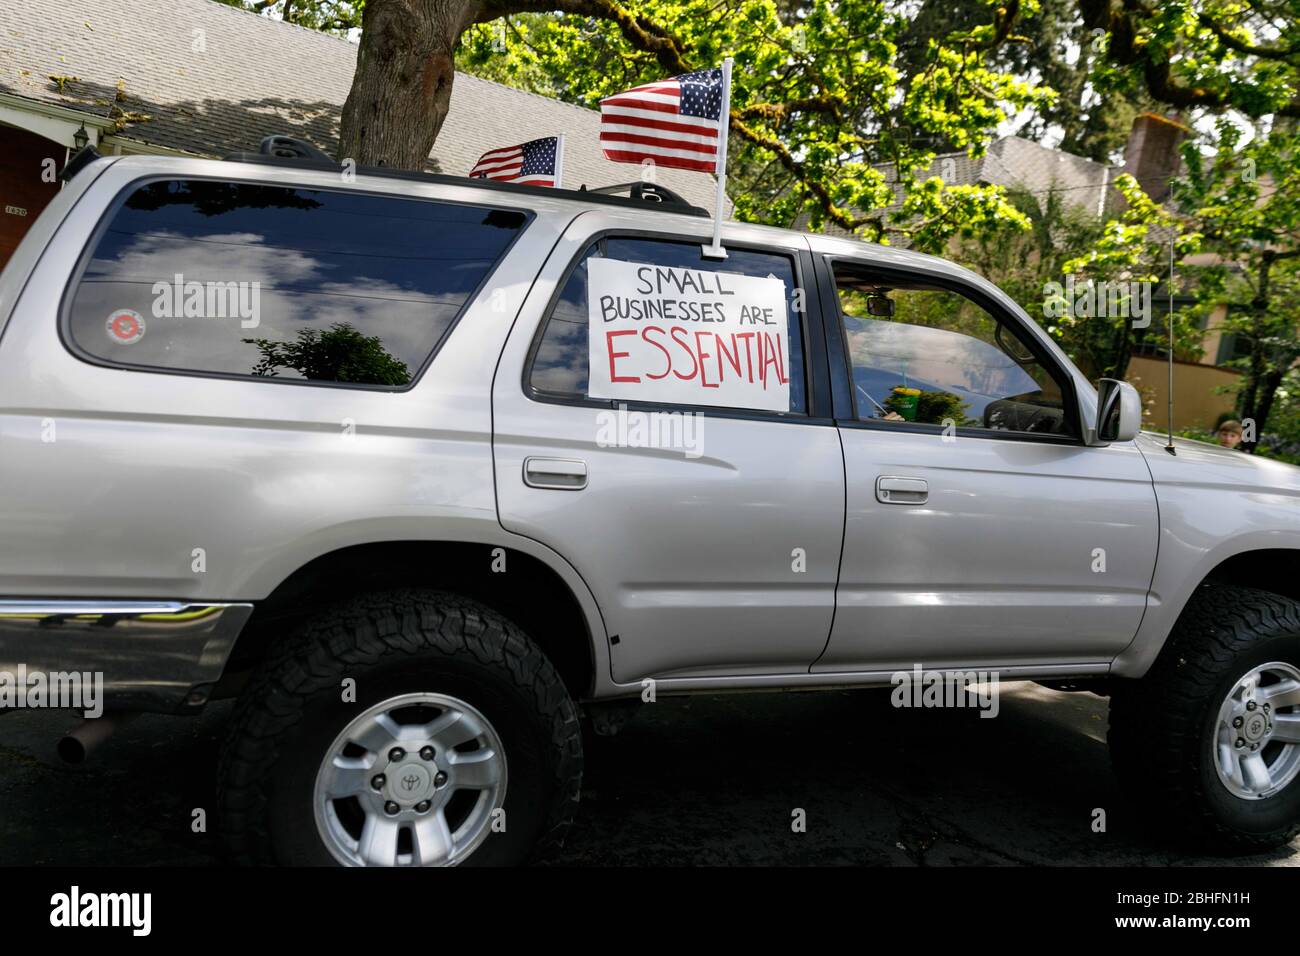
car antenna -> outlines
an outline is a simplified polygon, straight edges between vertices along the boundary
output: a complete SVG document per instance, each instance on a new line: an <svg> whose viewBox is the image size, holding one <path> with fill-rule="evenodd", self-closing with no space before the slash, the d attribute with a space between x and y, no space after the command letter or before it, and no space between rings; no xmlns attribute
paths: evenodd
<svg viewBox="0 0 1300 956"><path fill-rule="evenodd" d="M1174 421L1173 417L1174 391L1174 304L1173 300L1174 278L1174 237L1171 233L1170 240L1170 267L1168 289L1168 306L1167 321L1169 338L1168 359L1167 406L1168 426L1168 440L1165 450L1170 454L1176 456L1177 452L1174 440Z"/></svg>

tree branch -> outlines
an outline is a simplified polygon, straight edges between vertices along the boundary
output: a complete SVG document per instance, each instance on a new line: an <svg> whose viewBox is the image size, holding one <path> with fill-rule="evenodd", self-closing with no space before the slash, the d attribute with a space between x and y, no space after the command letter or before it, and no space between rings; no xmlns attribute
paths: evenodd
<svg viewBox="0 0 1300 956"><path fill-rule="evenodd" d="M1149 93L1158 100L1179 108L1205 107L1220 109L1230 104L1224 93L1204 87L1180 84L1174 77L1170 60L1156 58L1144 39L1140 38L1135 16L1153 18L1157 11L1140 0L1121 0L1122 10L1113 9L1111 0L1078 0L1085 28L1102 28L1109 36L1107 55L1114 65L1126 67L1141 63L1142 74ZM1283 116L1300 117L1300 98L1295 98L1275 109L1267 106L1257 107L1258 115L1273 113ZM1249 45L1231 37L1220 27L1211 29L1220 42L1239 52L1251 52L1257 55L1267 55L1241 49ZM1243 112L1257 119L1257 114L1244 106L1233 103ZM1276 53L1269 53L1271 58L1286 58ZM1199 19L1204 21L1207 15L1201 15Z"/></svg>

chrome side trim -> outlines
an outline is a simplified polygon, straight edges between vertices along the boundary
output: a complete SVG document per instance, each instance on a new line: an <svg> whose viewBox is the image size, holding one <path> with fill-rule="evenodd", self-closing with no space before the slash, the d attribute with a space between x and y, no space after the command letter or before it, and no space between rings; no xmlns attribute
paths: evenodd
<svg viewBox="0 0 1300 956"><path fill-rule="evenodd" d="M230 602L145 601L16 599L0 601L0 672L86 672L102 674L106 704L110 709L179 712L201 708L222 672L237 637L252 612L253 604Z"/></svg>
<svg viewBox="0 0 1300 956"><path fill-rule="evenodd" d="M174 614L187 608L224 607L231 605L194 605L181 602L88 601L66 601L56 602L42 601L0 600L0 617L12 615L129 614Z"/></svg>
<svg viewBox="0 0 1300 956"><path fill-rule="evenodd" d="M802 672L778 674L726 675L686 677L653 677L656 694L683 695L741 692L824 690L891 686L893 678L901 670L879 670L848 672ZM1109 661L1071 664L1016 665L974 664L967 666L939 665L923 665L923 670L947 675L974 671L997 672L1000 681L1010 681L1078 677L1104 677L1111 671ZM601 695L598 699L609 699L642 694L643 683L639 682L614 684L615 692Z"/></svg>

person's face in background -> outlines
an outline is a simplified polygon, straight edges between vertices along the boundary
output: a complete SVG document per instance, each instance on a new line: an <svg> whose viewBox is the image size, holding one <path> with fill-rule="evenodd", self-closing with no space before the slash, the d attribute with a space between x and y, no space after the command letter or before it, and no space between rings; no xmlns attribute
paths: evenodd
<svg viewBox="0 0 1300 956"><path fill-rule="evenodd" d="M1236 448L1240 445L1242 438L1241 431L1230 428L1223 428L1221 427L1216 434L1217 441L1221 445L1230 448Z"/></svg>

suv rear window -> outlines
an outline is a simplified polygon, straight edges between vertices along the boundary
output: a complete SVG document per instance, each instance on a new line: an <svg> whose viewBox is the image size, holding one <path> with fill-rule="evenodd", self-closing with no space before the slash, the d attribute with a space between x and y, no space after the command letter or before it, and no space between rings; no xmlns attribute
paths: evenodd
<svg viewBox="0 0 1300 956"><path fill-rule="evenodd" d="M140 186L125 200L102 231L75 288L67 324L73 344L91 358L119 365L175 371L398 388L410 385L528 220L522 212L420 199L210 180L159 180Z"/></svg>

